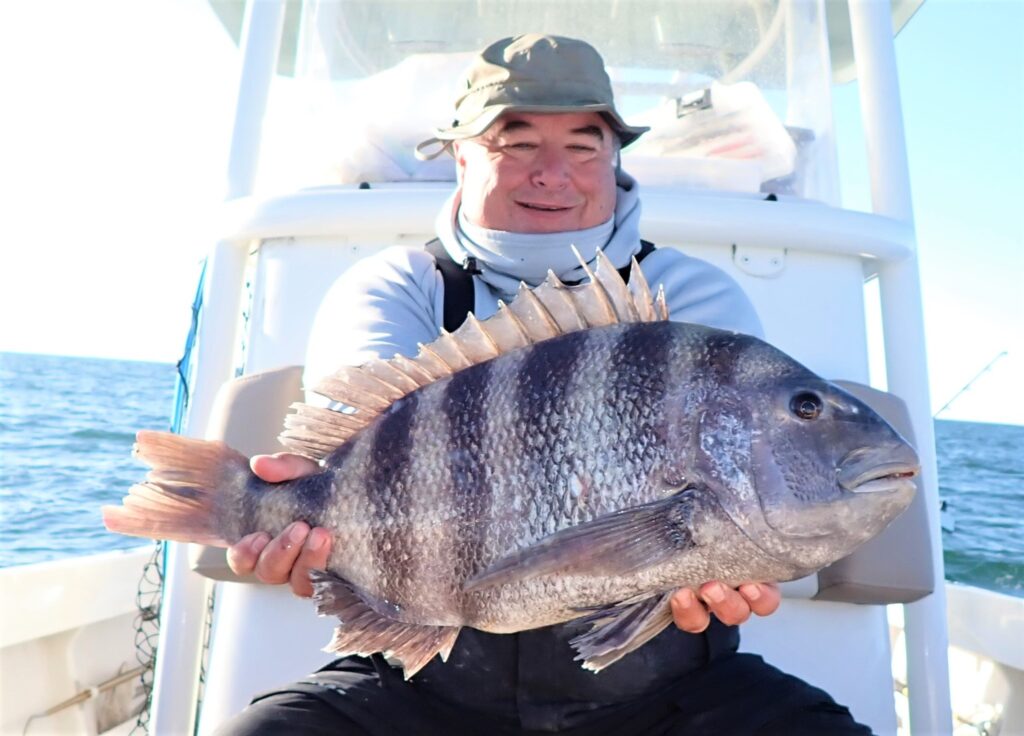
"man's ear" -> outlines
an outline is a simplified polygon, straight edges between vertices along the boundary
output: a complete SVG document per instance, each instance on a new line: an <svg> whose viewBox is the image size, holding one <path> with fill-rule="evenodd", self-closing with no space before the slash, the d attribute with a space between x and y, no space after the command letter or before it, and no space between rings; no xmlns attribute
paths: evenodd
<svg viewBox="0 0 1024 736"><path fill-rule="evenodd" d="M458 186L461 186L463 182L463 174L465 166L465 160L461 150L460 141L455 140L451 142L452 148L452 154L455 161L457 181Z"/></svg>

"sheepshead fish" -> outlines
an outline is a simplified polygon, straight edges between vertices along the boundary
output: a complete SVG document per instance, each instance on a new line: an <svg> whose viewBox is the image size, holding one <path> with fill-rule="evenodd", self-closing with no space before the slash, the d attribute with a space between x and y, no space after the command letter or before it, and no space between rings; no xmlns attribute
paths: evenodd
<svg viewBox="0 0 1024 736"><path fill-rule="evenodd" d="M226 546L259 529L276 535L295 519L330 529L334 539L328 569L312 573L318 611L341 619L329 650L367 655L379 651L400 661L408 678L437 654L446 659L462 626L504 634L581 618L584 632L572 642L584 667L597 672L650 640L671 622L669 599L674 590L718 579L733 586L749 581L785 581L811 573L847 554L880 531L911 503L918 463L914 450L870 408L758 338L668 320L663 294L653 298L635 261L628 288L606 260L583 286L567 287L552 276L483 323L471 318L458 330L422 347L416 359L398 357L336 372L315 390L353 410L345 413L302 404L287 418L282 440L294 450L321 460L323 472L291 482L269 485L250 473L247 459L222 444L153 432L139 432L135 453L152 467L146 481L131 488L121 507L104 507L106 527L125 534Z"/></svg>

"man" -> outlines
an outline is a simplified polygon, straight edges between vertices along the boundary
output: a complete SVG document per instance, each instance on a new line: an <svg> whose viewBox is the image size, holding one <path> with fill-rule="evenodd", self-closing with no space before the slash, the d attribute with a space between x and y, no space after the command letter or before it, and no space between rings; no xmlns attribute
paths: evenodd
<svg viewBox="0 0 1024 736"><path fill-rule="evenodd" d="M865 732L827 695L764 664L759 658L737 654L737 626L753 614L773 613L781 601L777 586L752 582L733 590L713 580L696 591L678 590L671 602L675 626L597 676L580 669L567 643L577 631L571 623L502 637L464 629L447 664L435 660L408 683L380 657L342 659L307 680L259 699L225 729L229 733L265 733L277 728L293 733L498 733L533 732L636 733L668 732L683 728L724 732ZM425 156L450 151L455 159L459 185L436 220L444 256L472 271L472 310L482 319L494 312L499 299L509 301L521 281L538 285L550 268L568 282L583 276L569 244L591 260L600 248L618 269L641 251L637 183L618 167L619 150L647 130L626 125L615 109L610 84L599 54L586 43L567 38L531 35L501 40L485 49L468 71L464 95L456 103L456 123L417 148ZM328 294L313 330L307 364L307 385L336 367L400 353L410 355L437 336L452 298L431 254L396 247L353 266ZM668 248L647 253L641 267L649 283L665 287L671 318L757 334L761 328L751 305L735 283L718 269ZM331 550L328 532L297 522L276 539L254 533L228 551L232 568L270 583L290 583L296 595L311 596L308 570L325 567ZM315 463L295 455L253 457L253 471L268 481L286 480L315 470Z"/></svg>

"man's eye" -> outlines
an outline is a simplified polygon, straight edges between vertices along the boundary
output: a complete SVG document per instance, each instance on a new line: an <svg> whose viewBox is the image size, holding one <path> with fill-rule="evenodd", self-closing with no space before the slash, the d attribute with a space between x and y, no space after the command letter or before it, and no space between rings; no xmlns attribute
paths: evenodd
<svg viewBox="0 0 1024 736"><path fill-rule="evenodd" d="M537 147L535 143L522 142L516 143L508 144L507 147L515 150L533 150Z"/></svg>

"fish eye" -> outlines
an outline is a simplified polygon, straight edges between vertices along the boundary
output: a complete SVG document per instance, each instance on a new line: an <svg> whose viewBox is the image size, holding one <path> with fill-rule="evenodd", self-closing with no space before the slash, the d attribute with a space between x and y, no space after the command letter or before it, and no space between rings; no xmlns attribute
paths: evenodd
<svg viewBox="0 0 1024 736"><path fill-rule="evenodd" d="M821 398L816 393L805 391L796 394L791 398L790 405L790 409L792 413L801 419L806 420L813 420L819 417L823 408L823 403Z"/></svg>

